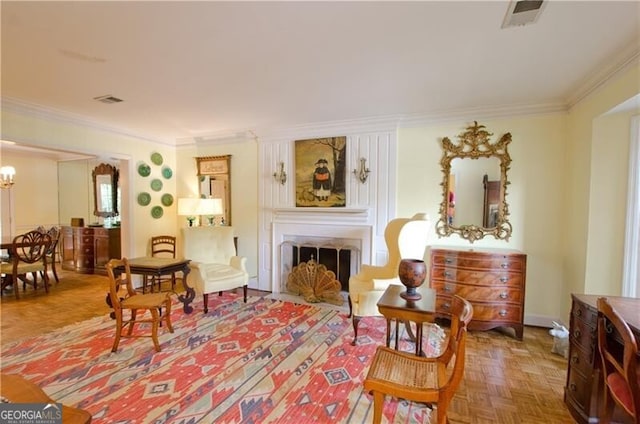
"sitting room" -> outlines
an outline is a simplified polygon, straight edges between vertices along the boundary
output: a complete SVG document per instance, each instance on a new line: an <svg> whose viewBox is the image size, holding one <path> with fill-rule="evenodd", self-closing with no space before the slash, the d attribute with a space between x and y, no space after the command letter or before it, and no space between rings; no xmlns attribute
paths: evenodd
<svg viewBox="0 0 640 424"><path fill-rule="evenodd" d="M610 347L598 335L620 321L639 337L640 189L640 3L624 1L523 1L477 2L2 2L3 43L0 160L2 287L0 317L2 394L5 405L57 401L63 422L200 423L301 422L596 423L612 410L615 422L637 422L640 406L612 404L616 388L604 385L600 350ZM54 254L40 255L36 268L25 268L17 237L39 228L59 236ZM154 253L153 238L171 242L169 252ZM622 330L616 330L617 348L632 349ZM445 391L441 369L452 375Z"/></svg>

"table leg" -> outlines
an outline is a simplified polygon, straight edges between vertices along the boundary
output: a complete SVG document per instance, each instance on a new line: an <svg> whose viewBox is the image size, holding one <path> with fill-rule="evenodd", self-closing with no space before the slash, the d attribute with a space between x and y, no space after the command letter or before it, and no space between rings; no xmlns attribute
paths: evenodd
<svg viewBox="0 0 640 424"><path fill-rule="evenodd" d="M422 344L423 324L421 323L416 323L416 328L417 326L416 333L416 356L420 356L422 353Z"/></svg>
<svg viewBox="0 0 640 424"><path fill-rule="evenodd" d="M395 326L396 324L395 333L395 349L398 350L399 350L399 320L397 319L395 319Z"/></svg>
<svg viewBox="0 0 640 424"><path fill-rule="evenodd" d="M386 347L390 347L390 333L391 319L387 318L386 318L387 327L386 328Z"/></svg>
<svg viewBox="0 0 640 424"><path fill-rule="evenodd" d="M188 286L188 279L187 277L190 271L190 267L187 263L182 270L183 274L183 285L187 294L182 294L178 295L178 300L183 303L183 311L188 314L193 312L193 307L189 304L195 299L195 292L194 288Z"/></svg>

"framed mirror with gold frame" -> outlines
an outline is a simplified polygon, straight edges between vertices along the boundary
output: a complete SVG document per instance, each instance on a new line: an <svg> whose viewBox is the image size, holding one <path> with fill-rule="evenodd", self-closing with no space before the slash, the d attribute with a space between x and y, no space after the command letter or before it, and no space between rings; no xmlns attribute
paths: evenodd
<svg viewBox="0 0 640 424"><path fill-rule="evenodd" d="M497 239L508 240L512 232L512 226L508 219L509 213L508 204L506 200L508 182L507 173L510 167L511 158L508 152L508 145L511 141L511 134L507 133L494 143L489 139L494 135L487 131L484 125L479 125L476 121L460 134L456 143L446 137L441 140L443 152L440 162L443 174L442 189L442 199L439 212L440 217L436 225L436 233L441 237L456 234L472 243L487 236L492 236Z"/></svg>
<svg viewBox="0 0 640 424"><path fill-rule="evenodd" d="M224 215L214 217L214 221L215 225L231 225L231 182L230 178L231 172L231 155L216 156L196 157L197 171L199 186L199 193L201 198L217 198L222 199Z"/></svg>

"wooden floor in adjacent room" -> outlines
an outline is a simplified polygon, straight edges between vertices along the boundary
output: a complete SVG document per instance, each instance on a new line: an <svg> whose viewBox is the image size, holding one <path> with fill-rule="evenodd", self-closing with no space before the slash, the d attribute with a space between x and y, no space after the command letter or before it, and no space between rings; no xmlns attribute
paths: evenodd
<svg viewBox="0 0 640 424"><path fill-rule="evenodd" d="M471 332L467 346L467 360L464 380L449 410L449 416L451 424L468 424L502 423L506 424L573 423L563 401L563 392L566 376L566 359L550 352L553 340L547 329L526 327L522 343L511 337L509 330L501 331ZM61 278L57 285L52 278L52 285L48 296L41 286L36 293L31 287L26 292L20 291L21 298L16 300L12 292L4 292L0 304L0 342L3 347L13 341L49 332L66 325L109 313L110 309L104 301L108 288L107 276L77 274L72 272L58 271ZM250 295L269 295L270 293L250 290Z"/></svg>

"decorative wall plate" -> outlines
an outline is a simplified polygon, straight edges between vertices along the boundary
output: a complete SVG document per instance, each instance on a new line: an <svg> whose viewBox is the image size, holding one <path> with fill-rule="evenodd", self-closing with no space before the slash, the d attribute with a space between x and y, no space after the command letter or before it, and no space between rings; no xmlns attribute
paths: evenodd
<svg viewBox="0 0 640 424"><path fill-rule="evenodd" d="M151 170L149 165L145 163L141 163L138 167L138 172L140 176L146 177L150 175Z"/></svg>
<svg viewBox="0 0 640 424"><path fill-rule="evenodd" d="M159 179L153 179L150 185L152 190L156 191L156 192L161 190L163 186L163 184L161 180Z"/></svg>
<svg viewBox="0 0 640 424"><path fill-rule="evenodd" d="M138 204L142 206L148 206L151 200L151 196L149 193L145 192L140 192L137 198Z"/></svg>
<svg viewBox="0 0 640 424"><path fill-rule="evenodd" d="M167 193L162 195L161 200L162 204L167 207L172 205L174 200L173 196L171 194Z"/></svg>
<svg viewBox="0 0 640 424"><path fill-rule="evenodd" d="M154 152L151 156L151 160L154 164L159 166L162 165L163 161L163 158L161 154L156 152Z"/></svg>
<svg viewBox="0 0 640 424"><path fill-rule="evenodd" d="M165 165L162 169L162 174L165 179L169 179L171 178L173 173L170 167L166 166Z"/></svg>
<svg viewBox="0 0 640 424"><path fill-rule="evenodd" d="M162 217L163 215L163 208L160 206L154 206L151 210L151 214L153 218L158 219Z"/></svg>

